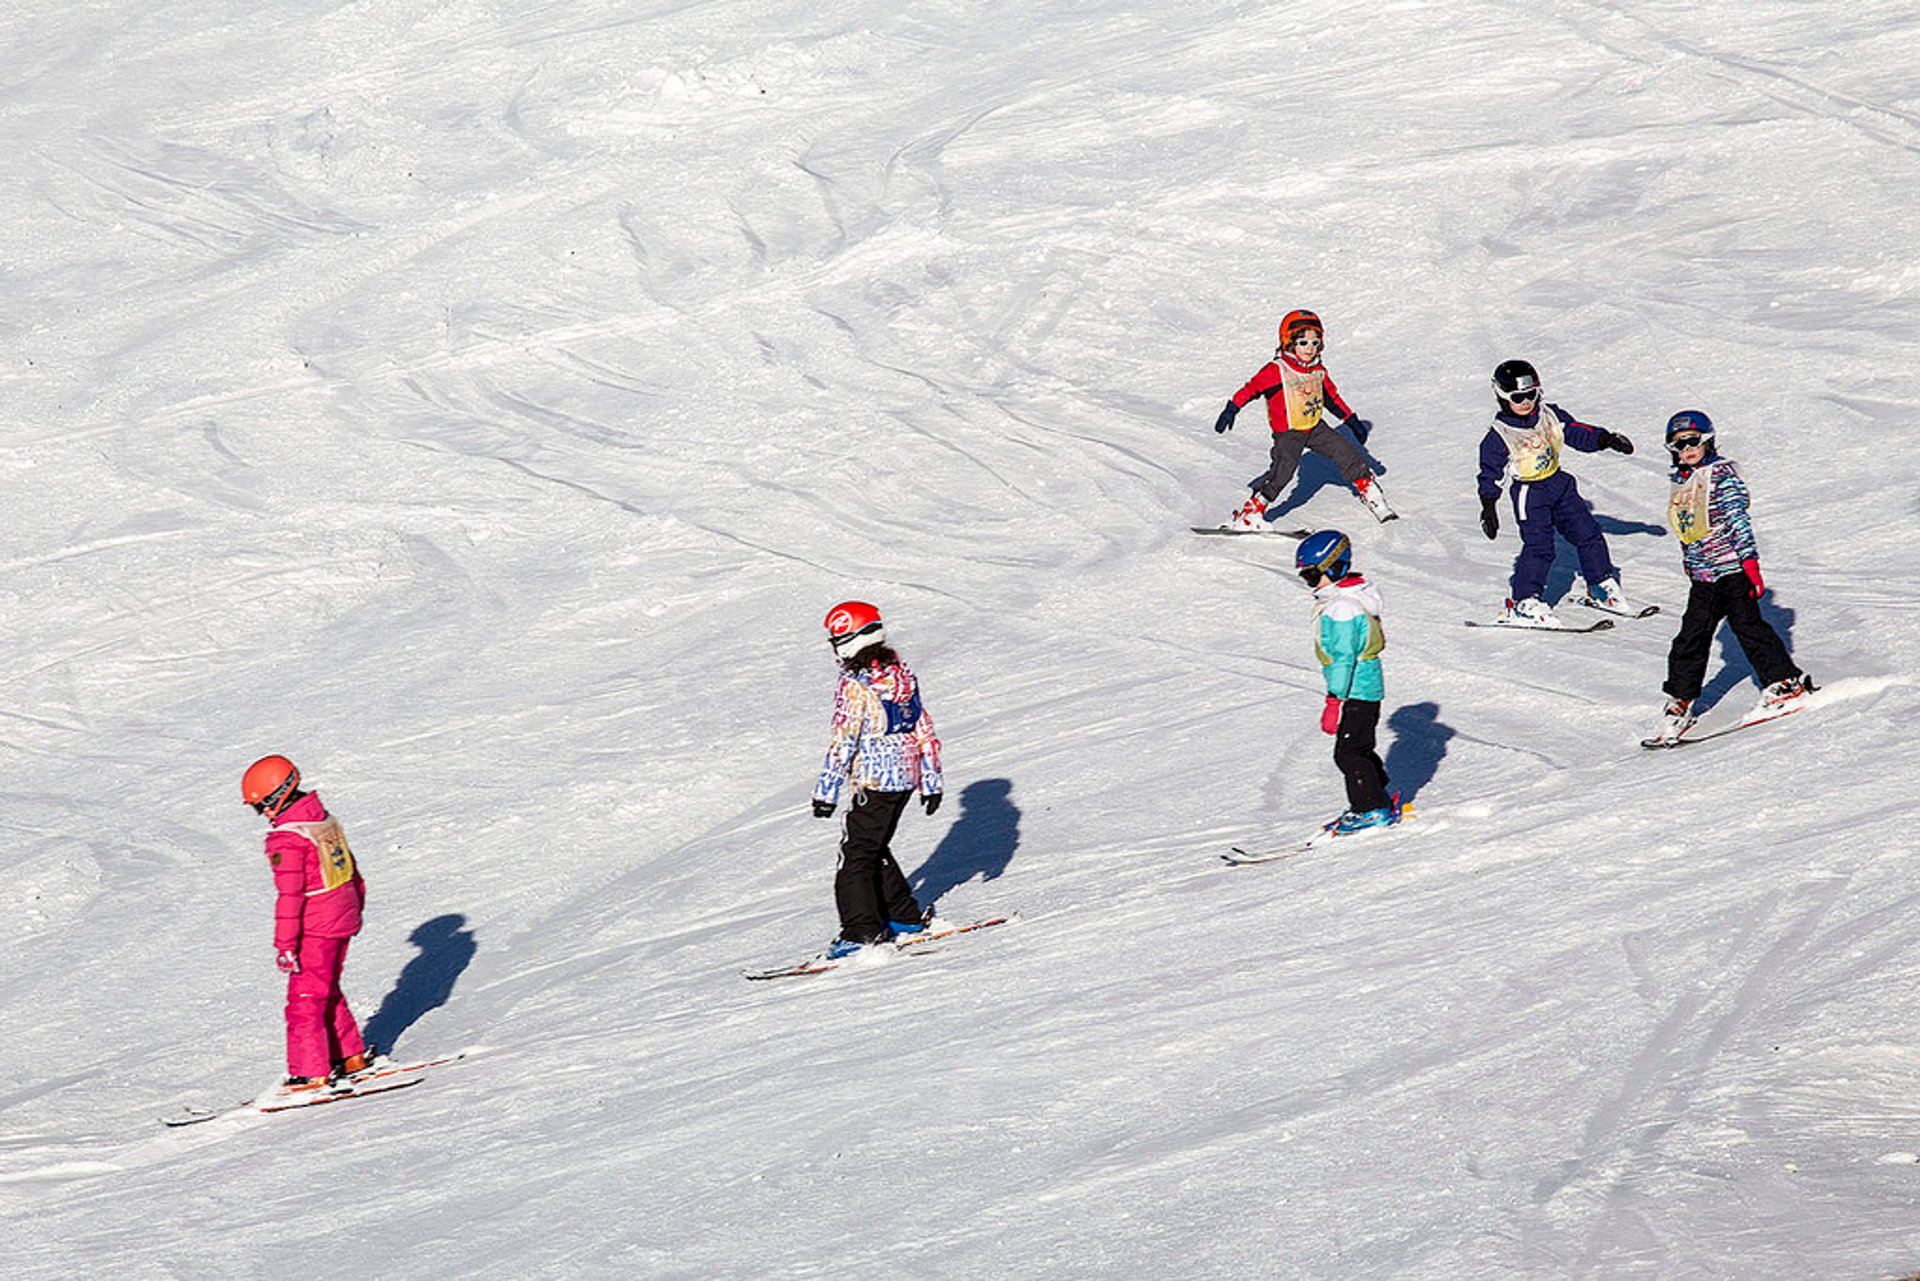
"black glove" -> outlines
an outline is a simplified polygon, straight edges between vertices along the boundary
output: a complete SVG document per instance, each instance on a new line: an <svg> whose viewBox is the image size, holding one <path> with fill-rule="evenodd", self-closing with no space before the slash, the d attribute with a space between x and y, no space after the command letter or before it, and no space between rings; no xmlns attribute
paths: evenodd
<svg viewBox="0 0 1920 1281"><path fill-rule="evenodd" d="M1356 415L1347 418L1346 425L1358 443L1364 447L1374 426L1369 421Z"/></svg>
<svg viewBox="0 0 1920 1281"><path fill-rule="evenodd" d="M1628 438L1621 434L1608 431L1604 429L1596 429L1600 447L1604 450L1613 450L1629 456L1634 452L1634 446Z"/></svg>
<svg viewBox="0 0 1920 1281"><path fill-rule="evenodd" d="M942 803L942 793L922 794L920 800L926 814L930 816L936 813Z"/></svg>
<svg viewBox="0 0 1920 1281"><path fill-rule="evenodd" d="M1214 426L1215 433L1224 433L1232 429L1239 407L1230 399L1221 412Z"/></svg>
<svg viewBox="0 0 1920 1281"><path fill-rule="evenodd" d="M834 803L821 800L815 798L812 802L812 813L815 818L830 818L833 814L836 807Z"/></svg>
<svg viewBox="0 0 1920 1281"><path fill-rule="evenodd" d="M1497 497L1483 497L1480 521L1481 527L1486 537L1490 540L1496 538L1499 527L1497 511Z"/></svg>

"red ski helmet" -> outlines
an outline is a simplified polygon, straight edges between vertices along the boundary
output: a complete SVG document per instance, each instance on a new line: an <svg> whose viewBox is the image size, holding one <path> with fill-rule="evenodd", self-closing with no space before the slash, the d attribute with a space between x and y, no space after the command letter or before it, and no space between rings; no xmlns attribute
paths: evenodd
<svg viewBox="0 0 1920 1281"><path fill-rule="evenodd" d="M276 816L288 803L293 794L298 790L301 776L296 766L288 758L278 755L269 755L258 760L248 767L243 776L242 789L244 801L258 812L268 817Z"/></svg>
<svg viewBox="0 0 1920 1281"><path fill-rule="evenodd" d="M1309 310L1299 309L1289 312L1283 319L1279 327L1279 341L1282 348L1290 347L1300 332L1307 329L1311 329L1321 334L1324 343L1324 327L1317 314Z"/></svg>
<svg viewBox="0 0 1920 1281"><path fill-rule="evenodd" d="M886 638L883 621L877 607L863 601L846 601L834 606L827 614L824 623L830 643L837 657L844 659L853 658L870 647L884 643Z"/></svg>

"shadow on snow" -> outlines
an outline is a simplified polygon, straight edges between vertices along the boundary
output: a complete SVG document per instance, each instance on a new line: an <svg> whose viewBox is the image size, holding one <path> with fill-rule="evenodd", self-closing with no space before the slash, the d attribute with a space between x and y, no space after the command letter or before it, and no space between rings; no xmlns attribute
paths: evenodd
<svg viewBox="0 0 1920 1281"><path fill-rule="evenodd" d="M414 929L408 938L421 952L402 969L393 989L386 995L376 1013L362 1027L364 1038L388 1053L396 1042L422 1016L446 1003L458 979L476 954L477 946L462 914L447 914L428 920Z"/></svg>
<svg viewBox="0 0 1920 1281"><path fill-rule="evenodd" d="M917 900L929 906L952 889L977 877L987 882L996 879L1007 869L1019 844L1020 809L1010 800L1011 780L1000 778L977 781L967 786L959 795L960 814L936 848L911 878L910 884Z"/></svg>

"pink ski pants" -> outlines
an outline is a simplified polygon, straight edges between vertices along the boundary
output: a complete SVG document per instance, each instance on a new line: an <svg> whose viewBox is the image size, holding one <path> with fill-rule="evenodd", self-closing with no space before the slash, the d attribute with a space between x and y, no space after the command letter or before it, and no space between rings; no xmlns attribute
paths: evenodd
<svg viewBox="0 0 1920 1281"><path fill-rule="evenodd" d="M295 1076L325 1077L335 1061L364 1051L362 1035L342 993L339 981L350 939L307 935L303 937L299 950L300 972L289 976L285 1013L288 1073Z"/></svg>

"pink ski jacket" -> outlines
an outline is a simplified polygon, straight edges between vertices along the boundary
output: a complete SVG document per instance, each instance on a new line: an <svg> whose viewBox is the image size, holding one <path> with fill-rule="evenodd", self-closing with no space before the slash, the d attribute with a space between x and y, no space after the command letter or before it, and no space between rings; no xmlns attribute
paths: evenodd
<svg viewBox="0 0 1920 1281"><path fill-rule="evenodd" d="M361 930L365 888L339 823L329 815L316 793L309 793L272 820L272 828L265 837L265 856L273 871L276 890L274 945L278 951L297 950L305 934L335 938L349 938Z"/></svg>

